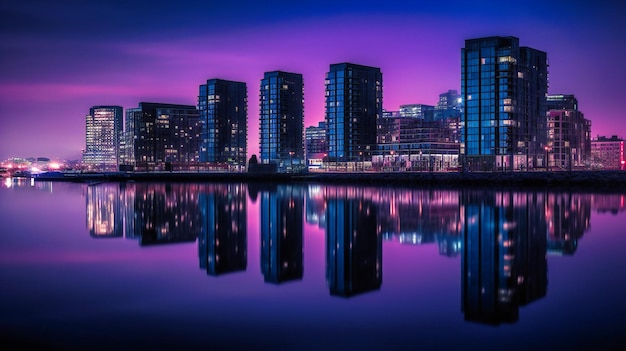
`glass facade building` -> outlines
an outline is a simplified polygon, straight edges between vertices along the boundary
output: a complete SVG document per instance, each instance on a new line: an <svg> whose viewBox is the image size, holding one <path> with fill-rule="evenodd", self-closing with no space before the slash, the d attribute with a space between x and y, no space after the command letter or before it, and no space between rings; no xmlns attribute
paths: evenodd
<svg viewBox="0 0 626 351"><path fill-rule="evenodd" d="M303 143L304 133L304 102L303 79L301 74L278 71L265 73L260 85L260 162L266 164L272 163L277 165L279 171L291 171L299 165L304 166L304 147Z"/></svg>
<svg viewBox="0 0 626 351"><path fill-rule="evenodd" d="M547 134L546 99L548 82L547 77L547 53L535 49L519 46L519 39L515 37L488 37L466 40L462 53L462 99L465 105L462 121L461 149L462 163L465 170L488 171L522 170L545 167L544 149L547 145Z"/></svg>
<svg viewBox="0 0 626 351"><path fill-rule="evenodd" d="M86 118L86 147L83 156L83 163L93 168L104 170L116 170L120 162L121 150L121 144L123 136L123 111L121 106L92 106Z"/></svg>
<svg viewBox="0 0 626 351"><path fill-rule="evenodd" d="M239 170L245 169L247 153L247 88L245 83L216 79L211 79L199 87L198 108L202 125L200 157L200 162L224 165Z"/></svg>
<svg viewBox="0 0 626 351"><path fill-rule="evenodd" d="M325 111L327 155L327 160L331 162L337 162L358 161L376 147L376 135L377 119L382 116L382 74L379 68L365 66L348 63L331 64L325 80Z"/></svg>
<svg viewBox="0 0 626 351"><path fill-rule="evenodd" d="M127 162L139 170L185 170L194 169L198 166L201 126L198 111L195 106L140 102L138 108L126 109L126 136Z"/></svg>

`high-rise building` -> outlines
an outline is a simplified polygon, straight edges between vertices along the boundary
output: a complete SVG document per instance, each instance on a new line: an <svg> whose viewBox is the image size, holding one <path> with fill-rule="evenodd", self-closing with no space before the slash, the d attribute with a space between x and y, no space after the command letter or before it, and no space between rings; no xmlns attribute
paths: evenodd
<svg viewBox="0 0 626 351"><path fill-rule="evenodd" d="M218 79L211 79L199 87L198 108L202 125L200 152L200 162L212 164L224 165L237 170L245 169L247 154L247 88L245 83Z"/></svg>
<svg viewBox="0 0 626 351"><path fill-rule="evenodd" d="M625 146L624 139L618 137L615 135L610 138L603 136L599 136L591 141L591 167L595 169L610 170L626 170Z"/></svg>
<svg viewBox="0 0 626 351"><path fill-rule="evenodd" d="M377 119L382 116L382 74L379 68L346 63L330 64L330 70L326 76L325 120L327 129L326 136L328 149L327 158L330 162L360 161L364 155L369 154L376 146L376 137Z"/></svg>
<svg viewBox="0 0 626 351"><path fill-rule="evenodd" d="M201 125L198 111L195 106L140 102L138 108L126 109L126 138L127 162L140 170L189 170L198 166Z"/></svg>
<svg viewBox="0 0 626 351"><path fill-rule="evenodd" d="M488 171L503 170L524 170L545 166L545 151L547 140L546 96L547 92L547 53L535 49L519 46L519 39L515 37L500 37L490 37L466 40L462 53L462 99L464 103L462 122L461 149L463 169Z"/></svg>
<svg viewBox="0 0 626 351"><path fill-rule="evenodd" d="M292 171L304 165L304 147L303 143L304 121L303 80L301 74L278 71L265 73L260 85L260 162L264 164L276 164L279 171Z"/></svg>
<svg viewBox="0 0 626 351"><path fill-rule="evenodd" d="M123 111L121 106L92 106L86 118L86 147L83 156L83 163L93 168L105 170L116 170L120 160L120 145L123 135Z"/></svg>

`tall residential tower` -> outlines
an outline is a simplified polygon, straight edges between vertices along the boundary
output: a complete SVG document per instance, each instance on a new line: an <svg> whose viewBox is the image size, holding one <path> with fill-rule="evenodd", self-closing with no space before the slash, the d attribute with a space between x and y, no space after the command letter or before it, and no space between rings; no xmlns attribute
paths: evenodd
<svg viewBox="0 0 626 351"><path fill-rule="evenodd" d="M264 164L276 164L279 171L292 171L296 168L304 166L304 147L303 143L304 123L303 79L301 74L278 71L265 73L260 85L260 162Z"/></svg>
<svg viewBox="0 0 626 351"><path fill-rule="evenodd" d="M245 83L216 79L211 79L199 87L198 106L202 127L200 153L200 162L212 164L226 165L240 170L245 169L247 146L247 88Z"/></svg>
<svg viewBox="0 0 626 351"><path fill-rule="evenodd" d="M382 116L382 74L379 68L365 66L349 63L331 64L325 80L326 91L325 110L327 156L327 160L331 162L340 162L359 161L366 155L376 148L376 137L377 119Z"/></svg>
<svg viewBox="0 0 626 351"><path fill-rule="evenodd" d="M123 135L123 111L121 106L93 106L86 117L86 147L83 156L83 163L91 167L106 170L116 170L120 160L120 145Z"/></svg>
<svg viewBox="0 0 626 351"><path fill-rule="evenodd" d="M519 46L519 39L515 37L488 37L466 40L462 53L462 98L465 105L462 120L461 152L463 168L467 170L500 171L524 170L545 166L545 148L547 148L547 134L546 99L548 82L547 77L547 53L535 49Z"/></svg>

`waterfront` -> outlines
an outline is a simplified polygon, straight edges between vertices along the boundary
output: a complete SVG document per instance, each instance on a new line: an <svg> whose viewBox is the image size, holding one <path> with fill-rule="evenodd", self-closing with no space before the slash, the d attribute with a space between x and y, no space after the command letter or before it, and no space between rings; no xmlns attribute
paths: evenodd
<svg viewBox="0 0 626 351"><path fill-rule="evenodd" d="M6 183L0 191L0 219L4 226L0 237L1 289L0 327L3 344L81 349L137 348L286 349L617 349L626 345L623 337L626 284L621 268L626 262L626 234L623 228L626 217L626 193L613 193L399 188L303 183L291 184L237 183L104 183L92 185L60 182Z"/></svg>

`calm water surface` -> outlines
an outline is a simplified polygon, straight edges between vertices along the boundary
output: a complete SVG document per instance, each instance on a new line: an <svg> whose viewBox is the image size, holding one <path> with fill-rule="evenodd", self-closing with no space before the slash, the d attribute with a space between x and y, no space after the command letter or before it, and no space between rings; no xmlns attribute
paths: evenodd
<svg viewBox="0 0 626 351"><path fill-rule="evenodd" d="M0 188L0 345L18 348L109 349L263 349L282 350L527 349L579 350L626 349L626 194L425 189L321 185L106 183L93 185L6 180Z"/></svg>

